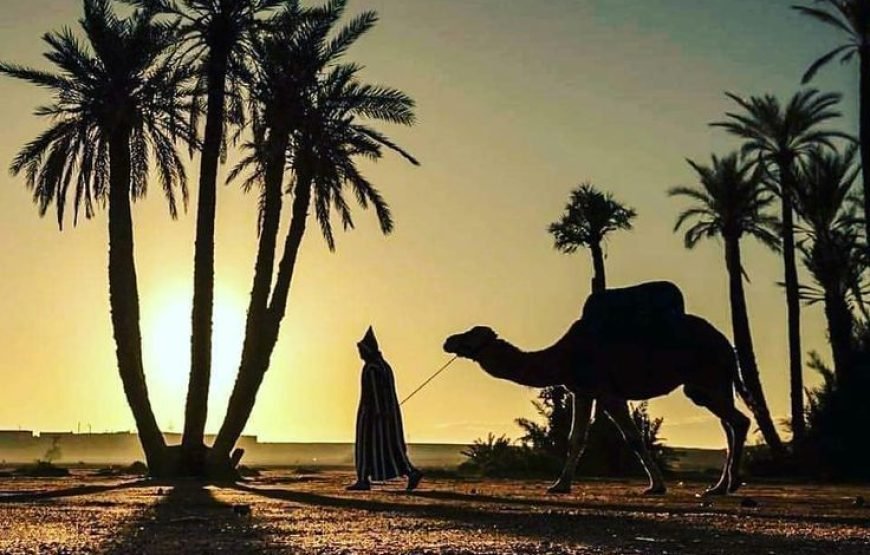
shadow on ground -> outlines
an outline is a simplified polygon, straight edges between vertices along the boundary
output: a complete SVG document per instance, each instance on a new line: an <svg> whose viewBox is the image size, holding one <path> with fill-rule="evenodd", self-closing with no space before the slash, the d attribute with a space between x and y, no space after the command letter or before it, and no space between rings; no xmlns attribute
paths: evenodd
<svg viewBox="0 0 870 555"><path fill-rule="evenodd" d="M160 498L156 504L142 511L99 551L108 554L165 553L183 554L224 552L229 553L259 553L264 547L263 539L250 515L250 507L241 504L235 505L218 500L211 488L202 483L181 481L159 487L154 494Z"/></svg>
<svg viewBox="0 0 870 555"><path fill-rule="evenodd" d="M68 488L46 490L24 491L19 491L12 494L0 495L0 503L19 503L88 495L92 495L130 488L147 487L152 484L148 481L143 479L119 483L105 484L80 485Z"/></svg>
<svg viewBox="0 0 870 555"><path fill-rule="evenodd" d="M675 511L658 507L610 504L594 504L572 501L469 495L450 492L380 493L396 499L373 498L367 494L352 497L237 484L235 488L246 493L304 506L388 514L395 518L409 518L446 523L450 528L480 533L503 535L548 546L552 542L625 552L647 552L734 553L850 553L850 545L866 549L867 543L853 543L837 536L821 539L771 532L770 527L782 526L781 517L692 510ZM854 519L847 524L856 524L865 529L870 527L866 519Z"/></svg>
<svg viewBox="0 0 870 555"><path fill-rule="evenodd" d="M516 482L482 482L486 494L451 481L434 481L422 491L407 494L391 487L354 493L342 490L350 475L337 473L308 479L278 473L254 481L218 487L191 481L163 483L142 480L72 484L52 481L41 484L55 489L38 491L39 482L8 483L9 494L0 495L0 530L10 533L1 544L12 552L148 554L247 553L406 553L461 554L506 553L555 554L628 553L636 555L690 553L741 555L772 553L796 555L870 553L870 512L845 504L856 490L850 488L753 490L761 506L751 509L741 508L739 499L716 500L711 506L685 494L651 498L624 495L624 484L599 484L573 496L551 497L536 494L533 486Z"/></svg>
<svg viewBox="0 0 870 555"><path fill-rule="evenodd" d="M701 516L706 515L750 517L754 519L781 519L785 515L773 511L757 510L750 513L742 512L733 504L727 506L713 507L714 501L706 501L707 506L700 505L696 507L644 505L604 502L600 501L588 502L576 499L566 500L556 498L542 499L515 497L504 497L476 494L472 495L459 492L445 491L414 492L412 496L434 500L468 503L503 504L527 506L541 506L571 509L598 511L625 511L646 515ZM870 521L867 517L849 516L811 515L787 515L788 520L804 524L829 524L870 526ZM654 497L646 499L669 499L664 497Z"/></svg>

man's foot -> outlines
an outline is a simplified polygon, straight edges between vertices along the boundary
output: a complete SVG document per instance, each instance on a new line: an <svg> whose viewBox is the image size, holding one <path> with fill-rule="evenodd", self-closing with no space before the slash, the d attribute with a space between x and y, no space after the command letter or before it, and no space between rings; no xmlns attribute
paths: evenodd
<svg viewBox="0 0 870 555"><path fill-rule="evenodd" d="M423 473L418 470L414 469L408 474L408 483L405 491L412 491L416 489L423 477Z"/></svg>
<svg viewBox="0 0 870 555"><path fill-rule="evenodd" d="M721 481L714 486L707 489L698 496L702 497L722 496L728 494L728 486L726 482Z"/></svg>
<svg viewBox="0 0 870 555"><path fill-rule="evenodd" d="M655 496L662 495L666 494L667 488L663 485L651 485L647 489L642 492L642 495L647 496Z"/></svg>
<svg viewBox="0 0 870 555"><path fill-rule="evenodd" d="M344 488L348 491L367 491L371 489L371 484L367 481L360 480L353 484Z"/></svg>
<svg viewBox="0 0 870 555"><path fill-rule="evenodd" d="M547 489L547 493L552 494L567 494L571 492L571 482L560 479L555 483Z"/></svg>

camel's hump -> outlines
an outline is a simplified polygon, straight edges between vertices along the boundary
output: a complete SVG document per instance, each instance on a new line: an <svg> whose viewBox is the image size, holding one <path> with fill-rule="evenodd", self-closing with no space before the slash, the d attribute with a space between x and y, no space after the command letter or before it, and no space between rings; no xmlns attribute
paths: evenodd
<svg viewBox="0 0 870 555"><path fill-rule="evenodd" d="M610 289L590 295L584 305L581 319L590 323L602 323L607 322L627 324L635 323L650 324L657 320L685 314L685 304L683 295L678 286L669 281L653 281L622 288Z"/></svg>

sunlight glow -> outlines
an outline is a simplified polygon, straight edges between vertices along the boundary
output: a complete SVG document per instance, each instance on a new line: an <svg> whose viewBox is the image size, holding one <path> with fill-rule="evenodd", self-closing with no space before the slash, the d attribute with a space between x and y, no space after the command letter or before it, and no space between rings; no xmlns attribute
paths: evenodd
<svg viewBox="0 0 870 555"><path fill-rule="evenodd" d="M155 310L143 318L143 340L146 371L154 409L161 427L167 431L181 431L190 362L191 301L189 291L175 290L161 298L155 305ZM245 310L241 300L226 292L216 291L213 322L212 375L209 403L209 429L219 424L233 385L241 354L244 330Z"/></svg>

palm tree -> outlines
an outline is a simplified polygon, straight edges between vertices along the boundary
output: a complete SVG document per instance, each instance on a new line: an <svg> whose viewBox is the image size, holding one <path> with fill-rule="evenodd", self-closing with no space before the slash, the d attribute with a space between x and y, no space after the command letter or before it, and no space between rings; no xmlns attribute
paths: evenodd
<svg viewBox="0 0 870 555"><path fill-rule="evenodd" d="M700 187L674 187L669 192L670 196L686 197L696 204L680 213L674 228L675 232L688 225L684 235L684 246L691 250L703 238L721 237L725 247L725 261L729 279L729 292L732 326L744 387L737 387L738 391L753 413L765 440L773 452L781 455L784 451L781 440L773 423L763 391L753 345L743 284L745 273L741 259L740 241L745 236L754 237L769 247L778 250L780 241L773 230L776 219L764 212L774 201L774 196L764 189L758 170L752 164L735 152L720 159L714 155L709 167L687 160L698 176Z"/></svg>
<svg viewBox="0 0 870 555"><path fill-rule="evenodd" d="M112 321L119 372L151 474L160 475L169 472L165 455L165 443L151 408L143 369L137 281L135 268L131 201L145 196L149 166L153 159L173 218L177 213L176 190L180 190L185 206L187 197L185 169L174 147L175 137L187 135L182 97L191 72L184 67L175 65L167 53L176 40L173 27L154 23L146 12L138 11L126 19L117 18L107 0L84 0L84 15L80 22L88 43L84 45L70 30L48 33L43 38L50 48L45 57L60 69L56 74L0 62L0 72L50 90L54 99L50 105L39 108L35 114L51 119L50 127L20 151L11 165L12 174L24 173L42 216L54 203L59 225L63 225L68 196L73 188L74 224L81 210L88 218L108 200L109 288Z"/></svg>
<svg viewBox="0 0 870 555"><path fill-rule="evenodd" d="M824 306L836 375L840 380L846 376L851 366L854 324L853 309L855 305L864 310L862 295L866 263L863 254L854 206L852 190L859 171L855 163L857 151L853 144L844 153L816 151L809 157L799 176L795 190L796 208L806 224L802 229L806 236L799 244L804 264L819 287L804 287L801 294L808 303L824 302Z"/></svg>
<svg viewBox="0 0 870 555"><path fill-rule="evenodd" d="M585 182L573 190L560 220L549 225L548 231L554 238L554 247L561 252L571 254L581 247L589 247L592 257L594 273L591 282L591 289L593 293L606 290L606 275L602 245L609 233L619 230L631 230L636 213L632 208L625 207L613 198L612 194L599 191L589 182ZM555 422L568 423L567 427L552 426L550 431L557 450L564 448L562 455L567 452L567 442L573 410L573 406L567 390L560 386L544 388L538 398L552 406ZM617 442L617 453L621 443Z"/></svg>
<svg viewBox="0 0 870 555"><path fill-rule="evenodd" d="M245 187L260 186L259 241L241 364L223 424L216 438L212 454L215 465L223 464L247 423L279 334L300 247L311 207L330 250L335 247L331 216L334 209L346 230L354 226L344 189L349 188L362 208L373 206L383 233L389 233L394 226L390 210L379 192L358 170L357 159L379 160L386 149L395 151L415 165L418 161L381 133L363 122L363 118L410 126L415 122L413 99L396 89L359 83L360 66L336 63L356 40L376 24L375 12L363 12L336 33L331 32L344 12L345 2L333 2L305 13L286 10L276 31L253 46L255 63L251 86L253 133L246 157L232 173L230 180L250 168ZM278 231L281 214L285 166L293 170L287 191L292 193L291 219L273 286Z"/></svg>
<svg viewBox="0 0 870 555"><path fill-rule="evenodd" d="M742 113L728 112L726 121L711 123L744 140L742 152L755 158L781 199L782 243L787 310L791 399L792 430L796 440L800 440L804 434L802 360L800 329L800 303L794 239L793 191L796 165L813 149L820 145L833 148L832 138L849 136L836 131L819 129L820 124L840 116L833 108L841 99L841 95L834 93L820 93L812 88L796 93L783 108L777 98L771 95L755 96L745 99L731 93L725 93L742 109Z"/></svg>
<svg viewBox="0 0 870 555"><path fill-rule="evenodd" d="M823 4L823 7L792 6L794 9L816 20L833 27L844 34L845 42L816 60L806 71L801 82L805 84L810 82L821 67L838 58L842 64L851 61L857 53L859 64L859 92L860 118L859 135L860 139L864 197L863 211L865 215L865 236L870 237L870 4L865 0L816 0L816 4Z"/></svg>
<svg viewBox="0 0 870 555"><path fill-rule="evenodd" d="M636 216L636 212L631 208L623 206L613 198L612 194L599 191L591 183L586 182L571 192L570 199L560 220L551 224L547 230L554 238L555 249L570 254L582 247L590 248L594 271L591 286L593 292L603 291L606 287L606 278L602 245L608 234L614 231L632 229L632 221Z"/></svg>
<svg viewBox="0 0 870 555"><path fill-rule="evenodd" d="M180 0L123 0L129 4L173 17L179 23L179 35L188 53L184 61L196 69L199 84L191 111L192 127L195 131L204 99L206 116L203 145L200 163L194 263L194 288L192 309L191 362L182 444L185 452L185 462L191 474L199 474L204 452L204 430L207 417L212 345L212 322L214 295L214 246L217 174L219 161L225 156L227 128L228 123L242 123L244 119L241 85L241 75L249 61L249 52L252 35L264 29L268 22L262 17L283 3L296 4L290 0Z"/></svg>

